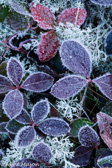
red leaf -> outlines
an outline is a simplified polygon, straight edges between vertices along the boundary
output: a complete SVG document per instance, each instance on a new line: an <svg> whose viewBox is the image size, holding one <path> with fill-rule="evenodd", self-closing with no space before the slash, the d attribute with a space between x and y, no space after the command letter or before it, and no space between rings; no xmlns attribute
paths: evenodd
<svg viewBox="0 0 112 168"><path fill-rule="evenodd" d="M100 90L105 96L111 100L112 100L112 74L108 73L107 73L104 75L94 79L93 82L98 86Z"/></svg>
<svg viewBox="0 0 112 168"><path fill-rule="evenodd" d="M100 132L100 135L103 140L110 149L112 150L112 117L111 117L108 115L104 113L100 112L97 114L97 120Z"/></svg>
<svg viewBox="0 0 112 168"><path fill-rule="evenodd" d="M59 46L59 42L58 38L56 34L53 30L50 31L44 34L43 35L41 39L41 42L40 42L38 50L39 60L43 62L48 61L54 57L55 56Z"/></svg>
<svg viewBox="0 0 112 168"><path fill-rule="evenodd" d="M37 4L35 8L34 5L34 3L32 3L31 8L31 13L33 16L35 21L36 20L38 23L39 27L41 27L43 29L53 29L54 27L55 16L54 16L50 10L46 7L40 4Z"/></svg>
<svg viewBox="0 0 112 168"><path fill-rule="evenodd" d="M59 25L60 22L64 24L64 26L67 26L67 22L74 24L76 24L76 26L79 26L83 24L85 20L87 13L85 9L71 8L64 10L59 17L58 20L57 24Z"/></svg>

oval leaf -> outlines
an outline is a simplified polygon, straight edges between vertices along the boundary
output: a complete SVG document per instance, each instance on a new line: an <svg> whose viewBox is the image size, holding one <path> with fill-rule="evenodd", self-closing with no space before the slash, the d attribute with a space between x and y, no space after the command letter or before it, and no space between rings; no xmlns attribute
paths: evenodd
<svg viewBox="0 0 112 168"><path fill-rule="evenodd" d="M72 159L72 163L73 163L82 167L83 166L85 166L89 164L90 163L93 150L93 148L91 147L79 146L76 150Z"/></svg>
<svg viewBox="0 0 112 168"><path fill-rule="evenodd" d="M46 7L40 4L37 4L35 8L34 3L32 3L31 8L31 13L33 16L35 21L37 21L40 28L41 27L43 29L53 29L54 27L55 16L54 16L50 10Z"/></svg>
<svg viewBox="0 0 112 168"><path fill-rule="evenodd" d="M112 31L110 31L107 35L107 36L104 42L104 49L107 55L108 55L112 56Z"/></svg>
<svg viewBox="0 0 112 168"><path fill-rule="evenodd" d="M51 89L51 94L55 97L59 99L66 99L76 95L77 94L86 86L87 82L88 81L84 78L80 76L73 75L69 75L69 76L63 78L59 80L55 83Z"/></svg>
<svg viewBox="0 0 112 168"><path fill-rule="evenodd" d="M32 16L24 4L23 5L20 1L16 0L8 0L8 2L10 5L15 11L15 12L19 13L23 15L32 17Z"/></svg>
<svg viewBox="0 0 112 168"><path fill-rule="evenodd" d="M104 75L94 79L93 82L97 85L100 90L105 96L111 100L112 100L112 74L107 73Z"/></svg>
<svg viewBox="0 0 112 168"><path fill-rule="evenodd" d="M20 123L24 124L28 124L32 121L30 116L26 110L24 108L21 112L21 113L14 119Z"/></svg>
<svg viewBox="0 0 112 168"><path fill-rule="evenodd" d="M36 133L34 129L34 127L30 126L24 126L23 128L19 130L15 138L15 142L18 148L19 147L25 147L31 144L34 139L35 139Z"/></svg>
<svg viewBox="0 0 112 168"><path fill-rule="evenodd" d="M23 67L22 67L20 62L16 59L11 57L9 61L8 60L7 69L7 74L9 78L14 84L14 85L18 86L20 83L22 79L23 71Z"/></svg>
<svg viewBox="0 0 112 168"><path fill-rule="evenodd" d="M81 119L76 119L72 122L70 126L71 128L70 135L75 136L73 137L78 137L78 133L81 127L82 127L88 124L89 126L93 126L95 124L93 122L86 119L80 118Z"/></svg>
<svg viewBox="0 0 112 168"><path fill-rule="evenodd" d="M15 12L11 13L11 11L6 18L5 21L6 26L14 32L22 33L21 32L23 33L26 32L29 28L29 22L28 18L23 15L21 15Z"/></svg>
<svg viewBox="0 0 112 168"><path fill-rule="evenodd" d="M78 136L79 142L80 142L82 146L89 147L95 147L99 145L100 144L100 140L98 134L97 135L96 131L93 131L95 130L88 125L85 126L81 127L79 131Z"/></svg>
<svg viewBox="0 0 112 168"><path fill-rule="evenodd" d="M101 167L99 168L112 168L112 155L108 156L107 156L103 158L98 159L98 160L97 164Z"/></svg>
<svg viewBox="0 0 112 168"><path fill-rule="evenodd" d="M24 104L23 97L23 96L19 90L13 90L15 91L10 91L5 97L3 104L3 108L8 117L11 119L19 115L21 112L23 108L23 102Z"/></svg>
<svg viewBox="0 0 112 168"><path fill-rule="evenodd" d="M40 168L40 167L39 163L35 160L31 159L23 159L21 160L20 160L13 164L14 165L10 167L12 168Z"/></svg>
<svg viewBox="0 0 112 168"><path fill-rule="evenodd" d="M7 131L5 127L6 127L7 123L8 122L4 122L0 123L0 134L3 133L7 133Z"/></svg>
<svg viewBox="0 0 112 168"><path fill-rule="evenodd" d="M101 5L108 6L112 5L112 0L90 0L91 2L97 5Z"/></svg>
<svg viewBox="0 0 112 168"><path fill-rule="evenodd" d="M18 121L17 123L17 121L13 119L9 121L6 126L6 130L11 133L14 134L16 134L24 125L19 123Z"/></svg>
<svg viewBox="0 0 112 168"><path fill-rule="evenodd" d="M112 117L111 117L108 115L104 113L101 112L97 114L97 120L100 132L100 135L103 140L110 149L112 150Z"/></svg>
<svg viewBox="0 0 112 168"><path fill-rule="evenodd" d="M59 46L59 41L57 36L55 32L53 31L55 30L52 30L48 32L43 34L42 39L41 37L41 42L40 42L38 50L39 60L43 62L49 61L51 59L55 56Z"/></svg>
<svg viewBox="0 0 112 168"><path fill-rule="evenodd" d="M11 90L12 90L13 86L12 84L8 79L8 78L2 75L0 75L0 94L5 93Z"/></svg>
<svg viewBox="0 0 112 168"><path fill-rule="evenodd" d="M54 80L53 77L45 73L41 72L36 72L38 73L31 74L23 83L21 87L26 90L39 93L42 92L43 92L49 89L52 85Z"/></svg>
<svg viewBox="0 0 112 168"><path fill-rule="evenodd" d="M0 66L0 75L2 75L7 76L7 72L6 69L7 65L7 61L5 61L1 63Z"/></svg>
<svg viewBox="0 0 112 168"><path fill-rule="evenodd" d="M69 41L64 41L62 45L61 46L60 50L60 54L63 65L71 71L77 74L79 74L85 77L89 77L91 72L91 67L92 65L91 60L89 54L83 46L79 43L75 41L71 40L70 41L68 40Z"/></svg>
<svg viewBox="0 0 112 168"><path fill-rule="evenodd" d="M59 25L59 23L63 23L63 24L66 28L67 26L68 28L67 23L72 23L74 25L79 26L83 24L85 20L87 13L85 9L71 8L64 10L59 17L58 20L57 24Z"/></svg>
<svg viewBox="0 0 112 168"><path fill-rule="evenodd" d="M46 118L48 114L50 111L50 106L48 100L42 100L38 102L33 106L33 108L31 112L32 120L36 123Z"/></svg>
<svg viewBox="0 0 112 168"><path fill-rule="evenodd" d="M42 142L40 143L38 143L34 148L32 154L34 159L39 162L47 162L51 159L52 155L50 148L48 147L49 146Z"/></svg>
<svg viewBox="0 0 112 168"><path fill-rule="evenodd" d="M57 118L50 118L48 119L47 119L42 122L38 124L38 128L45 134L49 136L54 136L59 137L65 135L70 131L70 126L69 128L68 122L67 124L64 120Z"/></svg>
<svg viewBox="0 0 112 168"><path fill-rule="evenodd" d="M3 22L7 16L9 11L9 8L7 7L3 7L3 5L0 5L0 22Z"/></svg>

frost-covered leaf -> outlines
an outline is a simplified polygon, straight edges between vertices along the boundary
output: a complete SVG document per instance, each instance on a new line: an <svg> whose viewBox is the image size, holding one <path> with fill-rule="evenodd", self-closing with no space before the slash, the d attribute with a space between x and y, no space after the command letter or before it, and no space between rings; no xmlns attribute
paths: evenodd
<svg viewBox="0 0 112 168"><path fill-rule="evenodd" d="M7 7L3 7L3 5L0 5L0 22L3 22L7 16L9 11L9 8Z"/></svg>
<svg viewBox="0 0 112 168"><path fill-rule="evenodd" d="M24 124L28 124L32 121L30 116L26 110L24 108L21 112L21 113L14 119L20 123Z"/></svg>
<svg viewBox="0 0 112 168"><path fill-rule="evenodd" d="M13 164L14 165L10 168L40 168L40 167L39 163L35 160L31 159L24 159L20 160Z"/></svg>
<svg viewBox="0 0 112 168"><path fill-rule="evenodd" d="M65 135L70 131L70 126L69 128L68 122L67 124L64 120L57 118L50 118L48 119L47 119L42 122L38 124L38 128L45 134L49 136L54 136L59 137Z"/></svg>
<svg viewBox="0 0 112 168"><path fill-rule="evenodd" d="M107 114L112 117L112 101L108 101L110 102L107 102L105 106L103 107L101 111Z"/></svg>
<svg viewBox="0 0 112 168"><path fill-rule="evenodd" d="M12 90L13 85L12 84L8 79L8 78L2 75L0 75L0 94L8 92L8 91Z"/></svg>
<svg viewBox="0 0 112 168"><path fill-rule="evenodd" d="M52 155L50 148L49 149L48 145L44 144L46 143L41 142L37 144L34 148L32 154L33 157L36 161L41 162L42 161L43 162L47 162L51 159Z"/></svg>
<svg viewBox="0 0 112 168"><path fill-rule="evenodd" d="M91 0L91 2L97 5L101 5L108 6L112 5L112 0Z"/></svg>
<svg viewBox="0 0 112 168"><path fill-rule="evenodd" d="M6 69L7 65L7 61L5 61L1 63L0 66L0 75L2 75L7 76L7 72Z"/></svg>
<svg viewBox="0 0 112 168"><path fill-rule="evenodd" d="M85 166L89 164L90 163L93 150L93 148L91 147L79 146L76 150L72 159L72 163L73 163L82 167L83 166Z"/></svg>
<svg viewBox="0 0 112 168"><path fill-rule="evenodd" d="M108 156L104 157L105 158L98 159L97 163L100 167L101 168L106 168L104 167L108 168L112 168L112 155Z"/></svg>
<svg viewBox="0 0 112 168"><path fill-rule="evenodd" d="M24 125L19 123L18 121L17 123L17 121L13 119L9 121L6 126L6 130L11 133L14 134L16 134Z"/></svg>
<svg viewBox="0 0 112 168"><path fill-rule="evenodd" d="M93 81L100 90L105 96L111 100L112 100L112 74L108 73L107 73L104 75L94 79Z"/></svg>
<svg viewBox="0 0 112 168"><path fill-rule="evenodd" d="M47 7L40 4L37 4L35 8L34 3L32 3L31 8L31 13L33 16L35 21L36 20L38 23L39 27L41 27L43 29L53 29L54 27L54 25L55 17L52 13Z"/></svg>
<svg viewBox="0 0 112 168"><path fill-rule="evenodd" d="M110 149L112 150L112 117L111 117L108 115L104 113L100 112L97 114L97 120L100 132L100 135L103 140Z"/></svg>
<svg viewBox="0 0 112 168"><path fill-rule="evenodd" d="M7 122L3 122L1 123L0 124L0 133L7 133L7 130L5 129Z"/></svg>
<svg viewBox="0 0 112 168"><path fill-rule="evenodd" d="M28 10L25 5L18 0L8 0L8 2L10 5L15 11L15 12L19 13L23 15L32 17L32 16Z"/></svg>
<svg viewBox="0 0 112 168"><path fill-rule="evenodd" d="M88 124L89 126L93 126L95 124L93 122L86 119L80 118L82 119L76 119L72 122L70 126L71 128L70 135L75 136L73 137L78 137L78 133L80 129L80 128Z"/></svg>
<svg viewBox="0 0 112 168"><path fill-rule="evenodd" d="M8 117L11 119L19 115L21 112L23 108L23 102L24 104L23 97L23 96L19 90L13 90L9 92L5 97L3 104L3 108Z"/></svg>
<svg viewBox="0 0 112 168"><path fill-rule="evenodd" d="M91 72L91 61L90 56L88 52L81 44L77 42L72 40L67 40L69 41L64 41L62 45L61 46L60 50L60 54L63 65L71 71L77 74L79 74L85 77L89 77Z"/></svg>
<svg viewBox="0 0 112 168"><path fill-rule="evenodd" d="M107 36L104 42L104 49L107 55L108 55L112 56L112 31L110 31L107 35Z"/></svg>
<svg viewBox="0 0 112 168"><path fill-rule="evenodd" d="M85 9L78 8L80 9L76 8L70 8L65 10L64 10L59 17L57 24L59 25L59 23L63 23L63 25L67 27L67 23L72 23L74 25L79 26L83 24L85 20L87 13Z"/></svg>
<svg viewBox="0 0 112 168"><path fill-rule="evenodd" d="M13 83L14 85L18 86L20 83L22 79L23 71L23 69L21 63L16 59L12 57L11 57L9 61L8 60L7 69L7 74L9 78Z"/></svg>
<svg viewBox="0 0 112 168"><path fill-rule="evenodd" d="M42 100L38 102L33 106L33 108L31 112L32 120L36 123L46 118L48 114L50 111L50 105L48 101L49 100Z"/></svg>
<svg viewBox="0 0 112 168"><path fill-rule="evenodd" d="M66 99L76 95L77 94L86 86L87 82L88 81L84 78L80 76L72 75L68 75L70 76L64 77L62 78L55 83L51 89L51 94L55 97L59 99Z"/></svg>
<svg viewBox="0 0 112 168"><path fill-rule="evenodd" d="M80 142L82 146L89 147L95 147L99 145L100 144L100 140L98 135L95 130L88 125L81 127L79 131L78 136L79 142Z"/></svg>
<svg viewBox="0 0 112 168"><path fill-rule="evenodd" d="M98 160L99 160L111 155L112 157L112 151L108 148L101 148L96 151L95 165L96 168L100 168L98 165ZM106 163L105 162L102 166L110 168L112 167L112 164Z"/></svg>
<svg viewBox="0 0 112 168"><path fill-rule="evenodd" d="M15 12L12 13L11 11L6 18L5 21L6 26L10 29L15 32L21 33L26 32L29 28L29 22L28 18L23 15L21 15Z"/></svg>
<svg viewBox="0 0 112 168"><path fill-rule="evenodd" d="M26 79L23 83L21 87L26 90L34 92L39 92L37 93L43 92L49 89L52 85L54 80L53 77L45 73L41 72L36 72L38 73L34 73L29 76Z"/></svg>
<svg viewBox="0 0 112 168"><path fill-rule="evenodd" d="M31 144L34 139L35 139L36 133L34 127L30 126L24 126L23 128L19 130L15 138L15 142L18 147L25 147Z"/></svg>
<svg viewBox="0 0 112 168"><path fill-rule="evenodd" d="M38 50L39 60L43 62L49 61L51 59L55 56L59 46L59 41L57 35L54 31L55 30L52 30L48 32L43 34L40 42Z"/></svg>

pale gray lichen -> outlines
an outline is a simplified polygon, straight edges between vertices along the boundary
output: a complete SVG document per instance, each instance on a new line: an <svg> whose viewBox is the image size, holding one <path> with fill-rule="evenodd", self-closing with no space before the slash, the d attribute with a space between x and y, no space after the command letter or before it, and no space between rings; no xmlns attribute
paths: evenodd
<svg viewBox="0 0 112 168"><path fill-rule="evenodd" d="M66 156L67 159L71 159L71 156L72 158L74 152L72 152L71 153L70 148L73 147L73 143L70 142L69 137L61 137L60 139L56 137L54 138L52 138L48 136L47 137L46 139L43 139L37 135L35 139L31 145L26 148L17 148L15 145L14 141L12 141L9 143L10 147L11 148L6 150L6 154L3 157L1 161L1 165L4 167L10 166L12 165L19 160L23 159L24 158L32 158L32 153L33 149L36 145L37 143L41 142L45 142L50 148L52 153L52 157L49 162L49 163L54 164L60 163L64 162Z"/></svg>

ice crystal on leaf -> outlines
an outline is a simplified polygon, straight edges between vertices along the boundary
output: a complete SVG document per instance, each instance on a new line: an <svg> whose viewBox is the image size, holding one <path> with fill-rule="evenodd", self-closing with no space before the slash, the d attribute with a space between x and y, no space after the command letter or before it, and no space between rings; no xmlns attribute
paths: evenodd
<svg viewBox="0 0 112 168"><path fill-rule="evenodd" d="M43 161L46 162L47 162L51 159L52 155L50 148L48 147L49 146L42 142L40 143L38 143L34 148L32 154L34 159L38 161L39 162Z"/></svg>
<svg viewBox="0 0 112 168"><path fill-rule="evenodd" d="M91 0L91 2L97 5L101 5L108 6L112 5L112 0Z"/></svg>
<svg viewBox="0 0 112 168"><path fill-rule="evenodd" d="M49 61L49 60L55 56L59 46L59 41L57 35L54 31L55 30L52 30L48 32L43 34L40 42L38 50L39 60L43 62Z"/></svg>
<svg viewBox="0 0 112 168"><path fill-rule="evenodd" d="M59 17L58 20L57 24L60 25L58 24L63 23L64 26L67 27L67 24L68 22L73 24L74 25L78 26L83 24L85 20L86 16L87 13L85 9L71 8L64 10Z"/></svg>
<svg viewBox="0 0 112 168"><path fill-rule="evenodd" d="M92 128L88 125L81 127L79 131L78 136L79 142L80 142L82 146L88 147L92 147L97 146L100 144L100 140L98 135L94 130L93 128Z"/></svg>
<svg viewBox="0 0 112 168"><path fill-rule="evenodd" d="M0 94L5 93L11 90L12 90L13 85L12 84L5 76L1 75L0 76Z"/></svg>
<svg viewBox="0 0 112 168"><path fill-rule="evenodd" d="M20 123L25 124L29 124L31 122L31 118L27 111L24 109L22 109L21 113L14 119Z"/></svg>
<svg viewBox="0 0 112 168"><path fill-rule="evenodd" d="M23 108L23 96L20 91L16 89L17 90L13 90L8 93L5 97L3 104L3 108L5 113L6 113L9 118L13 118L20 114Z"/></svg>

